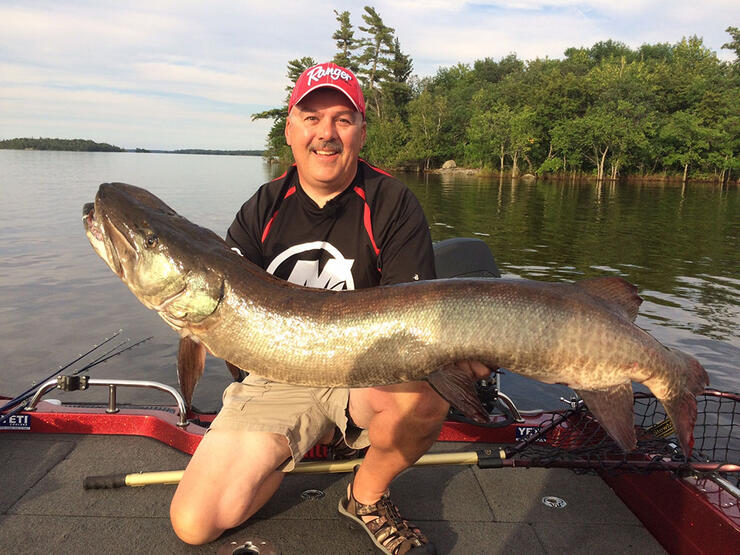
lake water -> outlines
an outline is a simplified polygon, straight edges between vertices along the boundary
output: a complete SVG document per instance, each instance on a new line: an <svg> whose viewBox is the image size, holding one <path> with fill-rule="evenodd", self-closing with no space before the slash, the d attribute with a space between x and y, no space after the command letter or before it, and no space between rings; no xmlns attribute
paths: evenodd
<svg viewBox="0 0 740 555"><path fill-rule="evenodd" d="M558 281L601 275L619 275L638 285L644 301L637 323L665 344L695 355L709 371L714 388L740 391L740 249L738 243L740 196L739 188L705 185L536 183L450 175L398 175L413 189L424 207L435 240L456 236L479 237L489 244L506 276ZM152 379L176 386L175 356L178 336L153 312L145 309L92 251L82 229L82 204L92 201L100 182L123 181L147 188L187 218L222 235L243 202L278 170L264 164L260 158L161 154L0 151L0 189L3 201L0 232L0 350L4 364L0 373L0 394L15 395L122 327L121 339L154 336L149 342L90 370L93 377ZM556 405L567 388L537 384L509 374L503 378L504 389L525 408ZM194 404L202 409L218 409L221 392L230 379L221 361L209 357L204 378L196 391ZM121 401L164 401L158 393L120 391ZM93 392L53 395L66 398L105 399L103 389Z"/></svg>

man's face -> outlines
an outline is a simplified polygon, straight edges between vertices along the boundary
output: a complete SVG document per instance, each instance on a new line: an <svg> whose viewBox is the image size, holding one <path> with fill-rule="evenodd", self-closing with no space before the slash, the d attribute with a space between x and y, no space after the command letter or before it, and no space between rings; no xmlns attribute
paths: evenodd
<svg viewBox="0 0 740 555"><path fill-rule="evenodd" d="M366 134L366 123L343 93L332 88L324 87L311 93L293 107L286 121L285 137L293 152L301 184L311 194L311 189L324 194L338 192L350 184L356 173L358 155L364 143Z"/></svg>

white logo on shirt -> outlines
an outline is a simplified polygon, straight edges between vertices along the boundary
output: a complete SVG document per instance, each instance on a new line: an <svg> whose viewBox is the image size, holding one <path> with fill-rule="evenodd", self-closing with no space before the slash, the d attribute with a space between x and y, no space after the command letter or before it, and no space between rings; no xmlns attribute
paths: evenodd
<svg viewBox="0 0 740 555"><path fill-rule="evenodd" d="M334 257L327 261L319 274L319 260L297 260L291 272L288 281L295 284L310 287L339 290L345 289L354 290L354 281L350 271L355 259L346 259L338 249L326 241L317 241L307 243L291 246L273 259L266 271L272 275L289 258L300 253L313 250L324 250Z"/></svg>

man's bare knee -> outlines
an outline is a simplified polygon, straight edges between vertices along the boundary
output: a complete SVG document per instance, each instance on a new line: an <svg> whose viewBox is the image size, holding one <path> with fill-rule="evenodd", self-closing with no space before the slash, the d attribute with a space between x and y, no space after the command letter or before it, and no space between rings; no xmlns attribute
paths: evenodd
<svg viewBox="0 0 740 555"><path fill-rule="evenodd" d="M282 479L282 473L276 472L276 467L291 454L286 438L281 435L263 432L228 432L214 430L203 439L186 470L173 498L170 509L171 522L176 535L186 543L197 545L215 540L226 530L242 523L261 507L274 492Z"/></svg>
<svg viewBox="0 0 740 555"><path fill-rule="evenodd" d="M199 507L192 506L188 506L174 498L170 508L170 518L173 529L177 536L184 542L193 545L200 545L215 540L225 531L204 526L203 514Z"/></svg>

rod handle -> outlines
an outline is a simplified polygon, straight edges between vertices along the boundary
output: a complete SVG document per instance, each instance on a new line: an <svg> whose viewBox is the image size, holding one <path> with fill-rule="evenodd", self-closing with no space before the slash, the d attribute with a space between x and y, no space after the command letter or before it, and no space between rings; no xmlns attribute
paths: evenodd
<svg viewBox="0 0 740 555"><path fill-rule="evenodd" d="M84 478L83 485L84 489L112 489L126 486L126 474L109 474L111 475L95 476L89 476Z"/></svg>

